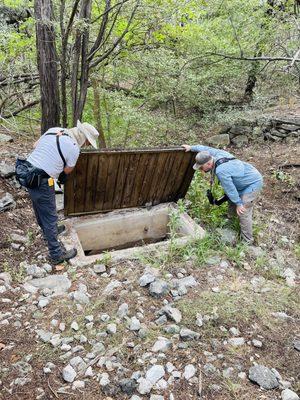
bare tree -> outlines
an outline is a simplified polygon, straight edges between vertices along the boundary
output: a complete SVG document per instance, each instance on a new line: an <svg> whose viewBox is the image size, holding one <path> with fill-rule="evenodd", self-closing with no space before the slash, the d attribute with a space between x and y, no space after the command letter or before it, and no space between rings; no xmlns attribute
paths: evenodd
<svg viewBox="0 0 300 400"><path fill-rule="evenodd" d="M49 128L55 126L59 126L60 122L60 105L59 96L57 52L56 51L54 26L52 22L53 18L52 2L48 0L35 0L34 6L36 22L37 59L40 82L41 102L42 119L41 120L41 131L44 132Z"/></svg>
<svg viewBox="0 0 300 400"><path fill-rule="evenodd" d="M90 85L90 75L91 71L108 62L110 58L115 57L121 50L121 44L125 41L125 36L129 31L139 4L138 0L134 0L131 11L127 17L127 24L121 33L115 36L114 29L119 18L124 16L124 5L130 1L125 0L112 4L111 0L106 0L103 12L92 21L92 0L75 0L71 8L70 13L66 19L66 14L69 10L67 0L61 0L57 19L59 23L60 32L55 32L53 27L56 20L52 12L52 0L35 0L36 29L38 45L38 62L41 86L42 120L42 131L50 125L57 125L60 119L65 127L69 119L68 95L71 99L71 117L73 126L82 117L88 89ZM56 50L55 35L61 39L59 56L57 57ZM60 68L58 73L58 64Z"/></svg>

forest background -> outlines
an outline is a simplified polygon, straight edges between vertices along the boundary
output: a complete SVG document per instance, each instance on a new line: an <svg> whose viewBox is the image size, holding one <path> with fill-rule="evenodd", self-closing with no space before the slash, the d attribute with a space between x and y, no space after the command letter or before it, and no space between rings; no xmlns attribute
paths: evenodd
<svg viewBox="0 0 300 400"><path fill-rule="evenodd" d="M65 0L4 0L0 9L0 108L1 124L5 127L30 134L36 134L52 126L72 127L79 118L96 126L101 134L101 146L134 147L179 144L184 141L199 142L199 138L225 124L231 124L242 118L245 111L260 110L279 104L287 104L299 101L300 68L299 61L300 26L298 1L228 0L192 0L188 1L168 0L123 0L119 1Z"/></svg>

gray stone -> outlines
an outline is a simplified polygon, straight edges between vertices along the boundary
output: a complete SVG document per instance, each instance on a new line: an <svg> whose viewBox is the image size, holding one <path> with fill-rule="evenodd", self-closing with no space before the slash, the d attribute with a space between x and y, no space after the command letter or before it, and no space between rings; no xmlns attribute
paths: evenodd
<svg viewBox="0 0 300 400"><path fill-rule="evenodd" d="M234 245L236 243L237 239L237 235L235 231L231 229L227 228L217 228L216 231L220 238L220 240L222 243L230 245Z"/></svg>
<svg viewBox="0 0 300 400"><path fill-rule="evenodd" d="M258 365L251 367L249 370L249 379L252 381L256 383L263 388L268 390L276 388L280 385L274 373L268 368L262 365Z"/></svg>
<svg viewBox="0 0 300 400"><path fill-rule="evenodd" d="M170 288L167 282L163 280L156 280L150 284L149 290L151 295L158 298L162 297L168 294L170 289Z"/></svg>
<svg viewBox="0 0 300 400"><path fill-rule="evenodd" d="M294 348L298 351L300 351L300 339L296 339L298 338L294 339L293 344Z"/></svg>
<svg viewBox="0 0 300 400"><path fill-rule="evenodd" d="M169 340L163 337L159 337L158 339L153 346L151 350L153 352L164 352L171 348L172 344L173 343Z"/></svg>
<svg viewBox="0 0 300 400"><path fill-rule="evenodd" d="M71 365L68 365L64 368L63 369L62 373L63 379L67 382L72 383L77 375L75 370L74 369Z"/></svg>
<svg viewBox="0 0 300 400"><path fill-rule="evenodd" d="M245 145L247 145L249 141L249 138L245 135L240 135L231 139L231 143L236 146L236 147L241 148Z"/></svg>
<svg viewBox="0 0 300 400"><path fill-rule="evenodd" d="M34 278L41 278L48 274L47 273L44 269L39 267L35 264L31 265L28 265L24 268L26 268L26 273Z"/></svg>
<svg viewBox="0 0 300 400"><path fill-rule="evenodd" d="M139 281L139 285L143 287L144 287L151 283L155 281L156 277L152 274L151 273L148 273L144 274L144 275L140 277Z"/></svg>
<svg viewBox="0 0 300 400"><path fill-rule="evenodd" d="M73 382L72 389L74 390L78 389L82 389L85 388L85 382L81 380L77 380Z"/></svg>
<svg viewBox="0 0 300 400"><path fill-rule="evenodd" d="M253 346L257 348L261 348L263 345L261 341L256 339L253 339L252 342Z"/></svg>
<svg viewBox="0 0 300 400"><path fill-rule="evenodd" d="M74 320L71 324L71 329L74 329L72 330L78 331L79 329L78 323L75 321Z"/></svg>
<svg viewBox="0 0 300 400"><path fill-rule="evenodd" d="M111 334L115 334L117 330L117 327L115 323L112 323L108 325L106 330L107 332L107 333Z"/></svg>
<svg viewBox="0 0 300 400"><path fill-rule="evenodd" d="M10 193L6 192L0 199L0 213L8 210L11 209L15 208L16 204L13 197Z"/></svg>
<svg viewBox="0 0 300 400"><path fill-rule="evenodd" d="M239 329L234 327L231 327L229 330L230 333L234 336L238 336L240 333Z"/></svg>
<svg viewBox="0 0 300 400"><path fill-rule="evenodd" d="M114 290L122 286L122 284L121 282L117 280L114 280L110 282L105 288L103 292L103 295L107 295L111 294Z"/></svg>
<svg viewBox="0 0 300 400"><path fill-rule="evenodd" d="M87 365L85 361L79 356L75 356L70 360L70 364L74 369L77 373L83 374L86 370L87 369Z"/></svg>
<svg viewBox="0 0 300 400"><path fill-rule="evenodd" d="M14 242L23 244L27 244L28 242L28 236L22 235L16 233L12 233L10 236L11 240Z"/></svg>
<svg viewBox="0 0 300 400"><path fill-rule="evenodd" d="M66 276L62 275L51 275L46 277L38 279L34 279L27 282L30 285L34 287L39 289L43 289L47 288L53 290L55 295L63 294L68 291L68 290L71 286L71 282Z"/></svg>
<svg viewBox="0 0 300 400"><path fill-rule="evenodd" d="M52 333L47 331L42 330L38 330L37 333L40 339L45 343L46 343L50 342L52 335Z"/></svg>
<svg viewBox="0 0 300 400"><path fill-rule="evenodd" d="M128 314L128 310L129 308L127 303L124 303L120 305L117 312L117 316L122 319Z"/></svg>
<svg viewBox="0 0 300 400"><path fill-rule="evenodd" d="M150 381L144 378L139 378L138 382L139 384L138 388L137 389L138 392L143 395L146 394L150 393L151 389L152 389L153 385Z"/></svg>
<svg viewBox="0 0 300 400"><path fill-rule="evenodd" d="M155 364L148 370L147 370L145 378L150 382L152 383L153 386L157 381L159 381L165 374L164 366Z"/></svg>
<svg viewBox="0 0 300 400"><path fill-rule="evenodd" d="M289 389L284 389L281 393L281 399L284 400L299 400L299 396L293 391Z"/></svg>
<svg viewBox="0 0 300 400"><path fill-rule="evenodd" d="M100 386L104 387L109 385L110 381L109 376L107 373L102 373L101 376L99 383L100 383Z"/></svg>
<svg viewBox="0 0 300 400"><path fill-rule="evenodd" d="M212 136L206 139L207 144L213 146L226 146L230 144L230 138L229 134L223 133L225 134L220 134Z"/></svg>
<svg viewBox="0 0 300 400"><path fill-rule="evenodd" d="M0 142L13 142L13 138L9 135L1 133L0 134Z"/></svg>
<svg viewBox="0 0 300 400"><path fill-rule="evenodd" d="M209 375L213 375L214 374L218 371L216 367L213 364L209 363L208 363L203 366L203 368L204 372Z"/></svg>
<svg viewBox="0 0 300 400"><path fill-rule="evenodd" d="M170 325L169 325L164 328L164 331L169 334L178 334L180 331L180 327L174 324Z"/></svg>
<svg viewBox="0 0 300 400"><path fill-rule="evenodd" d="M181 339L185 341L194 340L198 340L200 338L200 334L196 332L186 328L182 328L180 331L180 335Z"/></svg>
<svg viewBox="0 0 300 400"><path fill-rule="evenodd" d="M199 313L197 313L196 316L196 324L198 327L202 327L204 323L202 315Z"/></svg>
<svg viewBox="0 0 300 400"><path fill-rule="evenodd" d="M87 294L81 291L74 291L72 294L73 300L78 303L83 304L87 304L91 301L90 300Z"/></svg>
<svg viewBox="0 0 300 400"><path fill-rule="evenodd" d="M166 315L163 315L161 316L157 319L155 321L156 324L159 325L163 325L167 322L167 318Z"/></svg>
<svg viewBox="0 0 300 400"><path fill-rule="evenodd" d="M176 308L174 308L169 305L163 307L162 312L164 312L167 316L168 317L172 320L177 323L181 323L180 322L182 318L182 315L180 311Z"/></svg>
<svg viewBox="0 0 300 400"><path fill-rule="evenodd" d="M189 364L187 365L186 365L184 369L183 376L186 380L190 380L196 373L196 369L193 364Z"/></svg>
<svg viewBox="0 0 300 400"><path fill-rule="evenodd" d="M232 374L233 376L234 369L233 367L229 367L225 369L224 369L222 373L223 377L227 379L231 378Z"/></svg>
<svg viewBox="0 0 300 400"><path fill-rule="evenodd" d="M120 380L119 384L122 391L123 392L127 394L127 395L131 395L135 390L137 386L137 384L135 380L133 379L129 379L125 378L125 379Z"/></svg>
<svg viewBox="0 0 300 400"><path fill-rule="evenodd" d="M38 303L38 307L40 308L44 308L45 307L50 303L49 299L44 297L45 298L41 298Z"/></svg>
<svg viewBox="0 0 300 400"><path fill-rule="evenodd" d="M0 176L4 178L8 178L13 176L15 173L15 167L12 165L7 164L2 162L1 164L0 162Z"/></svg>
<svg viewBox="0 0 300 400"><path fill-rule="evenodd" d="M247 250L248 254L254 258L262 257L265 254L262 248L257 246L248 246Z"/></svg>
<svg viewBox="0 0 300 400"><path fill-rule="evenodd" d="M232 346L236 347L241 346L245 344L245 339L242 337L238 337L234 338L230 338L228 339L228 343Z"/></svg>
<svg viewBox="0 0 300 400"><path fill-rule="evenodd" d="M102 273L106 272L106 266L103 264L95 264L93 268L94 272L98 274L102 274Z"/></svg>
<svg viewBox="0 0 300 400"><path fill-rule="evenodd" d="M174 286L177 287L184 287L188 288L193 287L198 285L198 283L192 275L179 279L174 280Z"/></svg>
<svg viewBox="0 0 300 400"><path fill-rule="evenodd" d="M160 395L157 395L153 394L150 396L150 400L164 400L164 396Z"/></svg>
<svg viewBox="0 0 300 400"><path fill-rule="evenodd" d="M135 316L131 318L129 328L132 331L137 331L141 328L141 324L139 320L135 317Z"/></svg>

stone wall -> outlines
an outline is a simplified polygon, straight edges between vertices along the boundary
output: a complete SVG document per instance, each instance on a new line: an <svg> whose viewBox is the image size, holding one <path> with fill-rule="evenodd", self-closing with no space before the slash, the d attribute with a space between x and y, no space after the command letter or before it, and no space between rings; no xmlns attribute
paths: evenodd
<svg viewBox="0 0 300 400"><path fill-rule="evenodd" d="M230 126L222 127L217 135L211 136L206 140L209 145L216 146L225 146L230 144L238 147L242 147L253 141L257 142L268 141L276 142L283 141L288 142L286 141L298 142L300 139L300 116L286 117L263 116L254 120L243 121Z"/></svg>

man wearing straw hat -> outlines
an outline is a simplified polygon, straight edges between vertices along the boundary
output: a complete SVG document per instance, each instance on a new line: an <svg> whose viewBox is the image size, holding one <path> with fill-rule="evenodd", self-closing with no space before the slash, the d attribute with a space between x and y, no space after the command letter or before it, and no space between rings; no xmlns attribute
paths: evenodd
<svg viewBox="0 0 300 400"><path fill-rule="evenodd" d="M77 252L75 248L67 251L58 240L58 234L65 230L64 226L57 226L58 218L56 208L54 184L54 179L58 179L61 174L70 174L74 168L78 159L81 147L91 145L97 149L97 139L99 134L95 128L90 124L77 121L77 126L70 129L66 129L59 127L52 128L45 132L34 145L34 151L27 157L27 162L36 169L38 177L38 183L36 187L28 189L37 221L42 230L44 238L48 246L50 260L55 266L76 256Z"/></svg>

